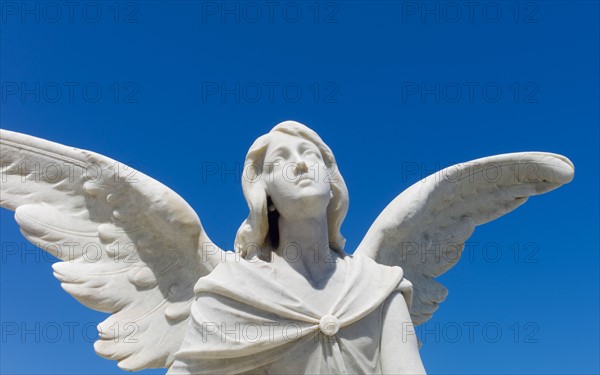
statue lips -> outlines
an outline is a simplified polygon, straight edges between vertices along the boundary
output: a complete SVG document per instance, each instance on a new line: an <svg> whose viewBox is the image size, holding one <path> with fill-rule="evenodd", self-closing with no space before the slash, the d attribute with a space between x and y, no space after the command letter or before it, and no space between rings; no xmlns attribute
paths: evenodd
<svg viewBox="0 0 600 375"><path fill-rule="evenodd" d="M299 177L296 181L296 184L299 185L305 185L303 186L309 185L308 181L309 182L315 183L316 182L311 176L307 174L304 174L300 176Z"/></svg>

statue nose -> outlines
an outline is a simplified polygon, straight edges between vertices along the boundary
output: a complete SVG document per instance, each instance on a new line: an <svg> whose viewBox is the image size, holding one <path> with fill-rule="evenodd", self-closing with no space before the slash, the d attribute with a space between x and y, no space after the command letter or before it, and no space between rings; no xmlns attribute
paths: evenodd
<svg viewBox="0 0 600 375"><path fill-rule="evenodd" d="M296 165L296 171L297 175L300 175L308 172L308 168L306 163L304 160L300 160Z"/></svg>

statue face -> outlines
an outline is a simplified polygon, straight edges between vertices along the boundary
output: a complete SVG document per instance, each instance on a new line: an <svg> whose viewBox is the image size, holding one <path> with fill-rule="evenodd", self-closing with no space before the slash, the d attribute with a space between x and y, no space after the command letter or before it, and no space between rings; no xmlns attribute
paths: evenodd
<svg viewBox="0 0 600 375"><path fill-rule="evenodd" d="M271 198L275 207L282 216L303 217L307 216L324 215L331 196L331 188L329 183L326 179L326 166L321 154L316 145L302 138L282 133L274 132L265 155L263 171L267 189L267 193Z"/></svg>

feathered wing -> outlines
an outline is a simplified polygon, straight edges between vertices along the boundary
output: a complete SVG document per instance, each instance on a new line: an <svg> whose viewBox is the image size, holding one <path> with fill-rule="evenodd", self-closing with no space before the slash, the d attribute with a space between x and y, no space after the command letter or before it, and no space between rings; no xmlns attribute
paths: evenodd
<svg viewBox="0 0 600 375"><path fill-rule="evenodd" d="M414 184L393 200L378 217L369 230L355 253L369 256L381 264L403 267L406 278L413 283L414 291L410 313L414 324L422 324L430 318L447 294L447 289L433 279L448 270L459 260L465 242L471 235L475 227L495 219L513 210L525 202L529 196L545 193L571 181L574 174L573 164L565 157L555 154L536 152L526 152L492 156L449 167Z"/></svg>
<svg viewBox="0 0 600 375"><path fill-rule="evenodd" d="M15 211L15 217L24 236L34 244L62 260L53 265L54 273L65 290L87 307L113 314L98 326L100 337L94 346L97 353L106 358L117 360L120 367L129 371L152 367L169 367L183 340L194 296L193 287L197 280L211 271L221 259L222 250L213 244L205 233L195 212L182 198L165 186L149 177L105 156L18 133L0 129L0 161L1 173L0 206Z"/></svg>

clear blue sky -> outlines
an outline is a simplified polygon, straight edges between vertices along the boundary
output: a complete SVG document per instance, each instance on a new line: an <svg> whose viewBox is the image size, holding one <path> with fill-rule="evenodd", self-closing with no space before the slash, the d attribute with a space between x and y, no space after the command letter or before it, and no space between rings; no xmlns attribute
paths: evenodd
<svg viewBox="0 0 600 375"><path fill-rule="evenodd" d="M444 166L498 153L539 150L564 154L574 162L577 175L572 183L545 196L535 197L518 210L476 230L461 262L441 279L451 294L421 332L423 360L428 371L435 374L598 373L599 369L599 7L597 1L469 2L356 1L340 2L229 2L197 1L157 2L18 2L0 2L1 123L4 128L95 151L131 165L171 187L195 207L211 239L228 248L247 213L238 174L251 141L282 120L293 119L313 127L333 149L350 192L350 209L343 228L351 253L380 211L398 194L420 178ZM95 327L106 315L86 309L63 291L52 275L50 257L44 257L22 238L9 210L1 210L0 373L15 374L120 374L115 363L95 355L92 345ZM25 255L13 252L15 244L25 247Z"/></svg>

